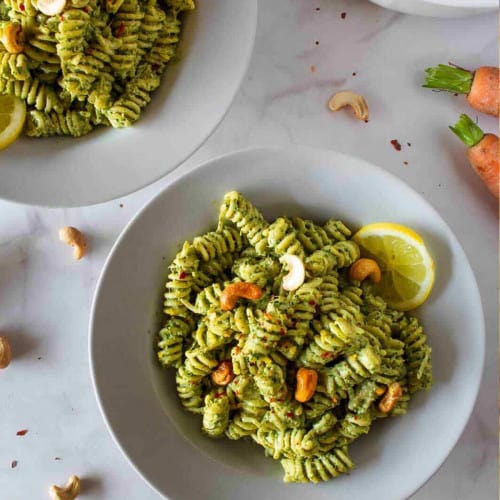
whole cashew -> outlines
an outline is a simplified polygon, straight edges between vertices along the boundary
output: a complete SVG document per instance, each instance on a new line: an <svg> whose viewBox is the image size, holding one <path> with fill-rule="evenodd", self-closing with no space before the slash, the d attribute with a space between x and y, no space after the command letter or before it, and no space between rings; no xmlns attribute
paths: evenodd
<svg viewBox="0 0 500 500"><path fill-rule="evenodd" d="M227 385L233 380L234 376L232 365L231 361L227 360L220 362L216 369L212 372L211 377L214 383L218 385L223 386Z"/></svg>
<svg viewBox="0 0 500 500"><path fill-rule="evenodd" d="M85 237L79 230L71 226L67 226L60 229L59 234L60 240L75 248L74 249L73 255L76 260L80 260L86 253L87 249L87 243Z"/></svg>
<svg viewBox="0 0 500 500"><path fill-rule="evenodd" d="M384 413L389 413L393 409L397 402L401 399L402 395L402 390L401 385L397 382L396 382L389 385L383 397L380 401L378 407L379 410Z"/></svg>
<svg viewBox="0 0 500 500"><path fill-rule="evenodd" d="M349 271L349 277L353 280L362 281L370 276L371 281L378 284L381 280L381 271L376 261L369 259L365 258L361 258L352 264Z"/></svg>
<svg viewBox="0 0 500 500"><path fill-rule="evenodd" d="M72 475L69 479L66 485L62 487L54 485L50 487L49 494L53 500L73 500L77 497L80 492L80 480L76 475Z"/></svg>
<svg viewBox="0 0 500 500"><path fill-rule="evenodd" d="M10 345L6 337L0 336L0 369L4 369L5 368L10 364L12 357L12 355Z"/></svg>
<svg viewBox="0 0 500 500"><path fill-rule="evenodd" d="M7 52L14 54L22 52L24 45L22 38L22 28L20 24L8 22L4 26L2 30L0 26L0 40L4 45Z"/></svg>
<svg viewBox="0 0 500 500"><path fill-rule="evenodd" d="M225 311L232 310L235 306L239 298L243 298L253 300L257 300L261 298L263 293L262 289L258 286L256 284L244 282L239 282L237 283L233 283L227 286L223 291L220 298L221 309Z"/></svg>
<svg viewBox="0 0 500 500"><path fill-rule="evenodd" d="M283 289L289 291L293 291L299 288L303 284L305 277L305 269L303 261L295 255L289 254L285 254L279 260L284 263L288 266L289 272L286 276L283 277L282 284Z"/></svg>
<svg viewBox="0 0 500 500"><path fill-rule="evenodd" d="M355 115L359 120L366 121L369 119L369 112L367 102L363 96L356 94L351 91L341 91L332 96L327 105L331 111L337 111L347 106L351 106Z"/></svg>
<svg viewBox="0 0 500 500"><path fill-rule="evenodd" d="M299 402L305 403L312 398L315 392L318 380L318 375L316 371L312 369L305 368L301 368L297 371L296 378L296 384L295 399Z"/></svg>

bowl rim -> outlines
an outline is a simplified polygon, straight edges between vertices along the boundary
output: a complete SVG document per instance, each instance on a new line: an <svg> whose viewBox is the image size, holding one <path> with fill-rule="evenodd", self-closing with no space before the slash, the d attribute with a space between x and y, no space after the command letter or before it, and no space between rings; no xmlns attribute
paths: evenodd
<svg viewBox="0 0 500 500"><path fill-rule="evenodd" d="M486 338L484 312L480 292L475 275L463 246L446 221L428 200L424 199L412 186L394 174L368 160L352 155L338 152L334 150L293 144L286 147L248 147L221 154L197 164L185 172L172 178L162 189L146 202L142 206L124 227L120 233L108 254L95 287L90 311L88 337L89 368L92 384L98 407L107 429L113 440L130 465L149 486L163 498L168 498L146 475L134 461L120 441L106 412L104 402L101 398L99 387L95 372L95 363L93 357L93 345L95 334L96 311L102 289L102 285L114 255L131 228L141 217L143 213L169 190L189 178L195 177L198 171L231 157L250 154L257 152L270 153L279 153L292 150L303 153L333 153L340 157L350 158L368 165L377 171L409 189L427 204L433 213L442 223L447 231L454 239L459 249L465 257L465 265L472 278L480 323L478 323L477 340L479 344L479 359L480 375L475 382L473 388L474 397L470 401L470 405L462 415L459 429L448 450L444 453L433 473L419 483L408 495L413 495L423 488L440 470L454 449L471 417L479 394L479 390L483 380L485 367L485 342Z"/></svg>

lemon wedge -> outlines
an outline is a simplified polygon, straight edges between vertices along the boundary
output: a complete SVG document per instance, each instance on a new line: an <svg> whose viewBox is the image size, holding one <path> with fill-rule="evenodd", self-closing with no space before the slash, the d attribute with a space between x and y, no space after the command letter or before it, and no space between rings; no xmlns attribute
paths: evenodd
<svg viewBox="0 0 500 500"><path fill-rule="evenodd" d="M421 305L428 297L432 289L435 278L435 268L433 260L428 251L421 236L411 229L405 226L393 223L380 222L364 226L353 236L353 240L361 247L361 251L364 256L374 259L379 265L383 277L380 282L372 285L373 292L381 296L391 307L403 311L411 310Z"/></svg>
<svg viewBox="0 0 500 500"><path fill-rule="evenodd" d="M22 131L24 125L26 114L26 109L25 102L17 97L9 95L0 95L0 150L5 148L15 141Z"/></svg>

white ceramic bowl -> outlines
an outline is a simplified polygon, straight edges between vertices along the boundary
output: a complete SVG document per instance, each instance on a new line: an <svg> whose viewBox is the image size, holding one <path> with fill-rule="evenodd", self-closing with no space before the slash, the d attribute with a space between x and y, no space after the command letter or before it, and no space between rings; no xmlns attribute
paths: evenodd
<svg viewBox="0 0 500 500"><path fill-rule="evenodd" d="M100 129L80 139L66 138L34 139L22 138L9 148L0 152L0 198L23 203L50 206L81 206L107 201L127 194L149 184L170 172L190 155L205 141L221 120L228 109L245 75L250 59L255 37L257 18L257 0L198 0L197 9L186 15L179 62L169 65L160 87L136 124L127 130Z"/></svg>
<svg viewBox="0 0 500 500"><path fill-rule="evenodd" d="M482 14L499 9L498 0L370 0L374 3L390 9L405 13L412 14L435 17L462 17Z"/></svg>
<svg viewBox="0 0 500 500"><path fill-rule="evenodd" d="M108 426L117 443L139 473L160 493L173 499L273 499L400 500L411 495L437 470L457 441L473 408L482 372L484 351L484 329L481 303L475 279L462 248L444 221L415 191L385 171L361 160L332 152L298 148L285 150L252 150L230 155L211 161L172 183L141 210L118 239L103 270L94 299L90 329L90 351L92 374L99 403ZM284 214L305 216L321 221L333 216L343 219L354 227L375 221L388 220L409 225L422 234L436 262L436 284L431 296L419 312L432 346L435 384L429 393L415 395L409 413L403 417L376 422L368 436L358 440L350 449L357 468L349 475L320 485L284 485L280 463L264 457L263 450L252 443L213 440L201 435L199 418L183 411L176 397L173 371L160 368L155 360L153 341L158 325L166 267L181 242L215 226L218 205L224 193L233 189L241 191L270 218Z"/></svg>

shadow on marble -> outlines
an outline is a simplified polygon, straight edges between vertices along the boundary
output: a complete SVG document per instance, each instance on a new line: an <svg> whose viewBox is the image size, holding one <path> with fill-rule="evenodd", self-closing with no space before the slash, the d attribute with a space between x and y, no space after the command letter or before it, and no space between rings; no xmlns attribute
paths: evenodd
<svg viewBox="0 0 500 500"><path fill-rule="evenodd" d="M40 339L33 336L18 328L9 328L8 325L2 328L2 332L8 337L11 347L14 359L16 360L29 357L35 353L37 353L41 343Z"/></svg>
<svg viewBox="0 0 500 500"><path fill-rule="evenodd" d="M97 477L89 476L80 478L81 482L81 490L82 494L87 495L93 494L95 495L99 495L103 493L103 484L102 479Z"/></svg>

